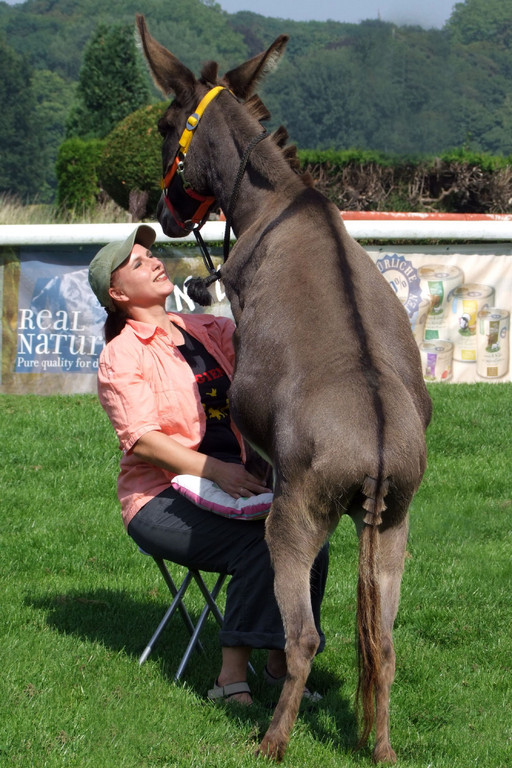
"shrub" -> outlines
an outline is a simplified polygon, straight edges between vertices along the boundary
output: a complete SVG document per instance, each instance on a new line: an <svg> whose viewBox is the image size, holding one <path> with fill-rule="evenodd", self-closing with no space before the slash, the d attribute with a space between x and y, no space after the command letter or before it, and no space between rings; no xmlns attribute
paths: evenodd
<svg viewBox="0 0 512 768"><path fill-rule="evenodd" d="M103 146L103 141L97 139L85 140L77 138L72 138L63 142L59 148L56 165L56 170L58 182L57 189L57 204L61 207L70 210L87 210L95 206L99 200L101 191L98 178L98 168Z"/></svg>
<svg viewBox="0 0 512 768"><path fill-rule="evenodd" d="M387 156L377 152L353 150L339 152L331 151L298 151L302 169L309 172L315 180L317 188L342 210L379 211L417 211L463 213L509 213L512 203L512 158L494 157L490 155L470 153L462 148L436 157L415 158L403 156Z"/></svg>
<svg viewBox="0 0 512 768"><path fill-rule="evenodd" d="M102 154L99 174L102 186L118 205L134 214L136 219L154 215L160 194L161 164L161 138L157 128L157 123L168 103L159 103L138 110L127 117L107 136ZM138 210L133 212L134 198L138 201Z"/></svg>

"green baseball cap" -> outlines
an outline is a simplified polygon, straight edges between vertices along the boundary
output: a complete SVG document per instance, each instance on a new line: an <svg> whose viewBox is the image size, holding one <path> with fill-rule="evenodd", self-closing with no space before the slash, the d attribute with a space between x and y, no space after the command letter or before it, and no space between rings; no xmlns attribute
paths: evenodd
<svg viewBox="0 0 512 768"><path fill-rule="evenodd" d="M145 225L141 225L123 242L112 242L103 247L96 255L90 263L88 275L89 283L98 300L102 306L110 311L114 311L115 307L109 294L111 275L129 256L135 244L139 244L148 249L152 246L156 238L156 233L152 227Z"/></svg>

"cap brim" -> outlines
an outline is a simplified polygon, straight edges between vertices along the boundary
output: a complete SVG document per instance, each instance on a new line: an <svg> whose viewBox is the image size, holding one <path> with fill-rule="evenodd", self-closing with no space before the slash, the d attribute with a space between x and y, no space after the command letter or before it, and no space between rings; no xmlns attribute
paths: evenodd
<svg viewBox="0 0 512 768"><path fill-rule="evenodd" d="M153 228L147 225L140 225L121 245L119 248L119 252L111 265L111 272L118 268L129 257L134 245L139 244L148 249L153 245L156 239L156 234Z"/></svg>

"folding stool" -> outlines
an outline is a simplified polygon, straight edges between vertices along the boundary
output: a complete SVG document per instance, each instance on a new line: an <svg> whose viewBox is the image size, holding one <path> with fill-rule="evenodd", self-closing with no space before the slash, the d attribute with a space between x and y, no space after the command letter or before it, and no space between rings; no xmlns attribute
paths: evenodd
<svg viewBox="0 0 512 768"><path fill-rule="evenodd" d="M164 616L147 645L139 660L140 666L146 661L165 627L178 608L190 635L190 640L173 679L177 682L183 673L194 648L204 653L204 649L199 638L203 626L210 612L212 613L220 626L222 625L223 617L216 603L216 599L227 577L227 573L219 575L212 590L208 589L200 572L193 569L189 569L180 587L177 587L169 571L163 558L152 556L160 571L173 597L172 601ZM184 604L183 599L188 587L193 581L197 584L205 600L205 604L198 621L194 624ZM148 554L141 550L142 554Z"/></svg>

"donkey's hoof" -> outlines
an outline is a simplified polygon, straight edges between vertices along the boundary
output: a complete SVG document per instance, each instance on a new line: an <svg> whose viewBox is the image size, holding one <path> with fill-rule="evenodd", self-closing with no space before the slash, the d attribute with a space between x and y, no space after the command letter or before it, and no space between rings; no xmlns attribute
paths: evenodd
<svg viewBox="0 0 512 768"><path fill-rule="evenodd" d="M277 762L281 762L285 753L287 745L283 742L276 742L265 736L260 744L256 753L259 756L271 759Z"/></svg>
<svg viewBox="0 0 512 768"><path fill-rule="evenodd" d="M373 755L373 762L377 764L387 764L391 765L396 763L397 757L395 752L392 748L389 742L385 744L377 744L374 750Z"/></svg>

